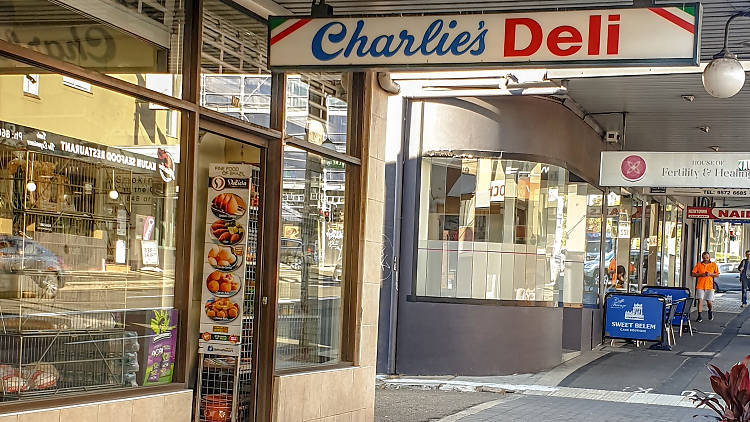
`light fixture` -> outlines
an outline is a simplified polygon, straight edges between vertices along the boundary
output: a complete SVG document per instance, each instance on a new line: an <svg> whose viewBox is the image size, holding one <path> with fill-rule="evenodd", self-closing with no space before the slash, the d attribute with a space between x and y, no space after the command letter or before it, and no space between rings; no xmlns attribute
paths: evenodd
<svg viewBox="0 0 750 422"><path fill-rule="evenodd" d="M29 181L26 186L28 191L31 192L35 192L37 187L34 181L33 182L34 168L34 163L32 160L31 164L29 177Z"/></svg>
<svg viewBox="0 0 750 422"><path fill-rule="evenodd" d="M700 130L705 133L709 133L711 129L710 126L706 125L702 126L696 127Z"/></svg>
<svg viewBox="0 0 750 422"><path fill-rule="evenodd" d="M719 152L720 148L718 145L712 145L714 146L709 146L709 149L713 150L715 152Z"/></svg>
<svg viewBox="0 0 750 422"><path fill-rule="evenodd" d="M695 96L690 94L684 94L686 95L681 95L681 97L684 101L688 102L692 102L695 100Z"/></svg>
<svg viewBox="0 0 750 422"><path fill-rule="evenodd" d="M114 169L112 172L112 190L109 191L109 198L113 200L117 200L119 197L119 193L115 188L115 178Z"/></svg>
<svg viewBox="0 0 750 422"><path fill-rule="evenodd" d="M703 84L706 91L711 95L718 98L728 98L734 96L742 89L745 79L745 73L743 68L736 55L732 54L727 48L730 23L737 17L750 17L750 11L743 11L733 15L726 21L723 47L721 51L713 57L713 59L705 68L702 75Z"/></svg>

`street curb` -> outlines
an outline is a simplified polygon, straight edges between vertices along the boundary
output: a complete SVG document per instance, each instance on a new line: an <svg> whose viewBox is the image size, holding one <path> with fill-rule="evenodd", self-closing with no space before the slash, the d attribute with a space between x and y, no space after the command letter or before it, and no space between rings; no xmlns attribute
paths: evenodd
<svg viewBox="0 0 750 422"><path fill-rule="evenodd" d="M479 404L452 415L447 416L436 421L439 422L454 422L458 421L463 418L476 414L480 412L491 408L497 405L506 401L507 400L501 399L495 400Z"/></svg>

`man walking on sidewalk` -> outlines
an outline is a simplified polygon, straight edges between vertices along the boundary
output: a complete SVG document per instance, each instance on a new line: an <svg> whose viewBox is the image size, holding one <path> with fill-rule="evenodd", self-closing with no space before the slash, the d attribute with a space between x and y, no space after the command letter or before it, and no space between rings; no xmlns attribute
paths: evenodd
<svg viewBox="0 0 750 422"><path fill-rule="evenodd" d="M750 287L750 249L745 252L745 259L742 260L738 268L740 275L742 295L741 296L741 307L747 306L747 292Z"/></svg>
<svg viewBox="0 0 750 422"><path fill-rule="evenodd" d="M695 296L697 300L698 316L695 322L702 322L702 303L705 299L708 309L708 314L709 320L713 320L712 304L714 297L714 292L713 279L719 276L718 266L711 261L709 252L702 252L702 261L696 264L691 273L692 276L697 278Z"/></svg>

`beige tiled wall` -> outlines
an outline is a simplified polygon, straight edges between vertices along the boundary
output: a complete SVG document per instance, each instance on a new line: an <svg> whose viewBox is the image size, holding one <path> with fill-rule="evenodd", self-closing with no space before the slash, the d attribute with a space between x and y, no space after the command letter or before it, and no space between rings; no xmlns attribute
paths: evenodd
<svg viewBox="0 0 750 422"><path fill-rule="evenodd" d="M373 422L375 383L375 366L377 350L377 328L381 275L382 234L384 210L385 148L387 95L379 88L374 74L368 75L371 98L368 156L363 158L363 169L367 171L367 197L365 213L364 237L360 245L363 250L363 274L361 294L361 313L359 321L359 361L356 367L280 376L274 377L274 420L278 422L303 422L314 421L337 422Z"/></svg>
<svg viewBox="0 0 750 422"><path fill-rule="evenodd" d="M4 415L0 415L0 422L157 422L189 422L191 418L193 394L193 390L184 390L178 392L96 403L80 405L72 407L58 408Z"/></svg>

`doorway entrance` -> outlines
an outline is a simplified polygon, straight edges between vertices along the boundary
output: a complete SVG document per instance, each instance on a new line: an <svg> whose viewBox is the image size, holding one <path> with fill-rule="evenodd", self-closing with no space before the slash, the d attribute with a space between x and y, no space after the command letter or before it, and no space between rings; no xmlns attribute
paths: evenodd
<svg viewBox="0 0 750 422"><path fill-rule="evenodd" d="M196 187L195 196L199 211L194 228L196 244L193 256L196 276L195 285L200 286L200 329L195 419L199 422L229 421L234 422L254 421L257 398L258 372L263 370L258 364L260 309L258 298L262 297L259 267L262 236L262 212L265 148L253 143L253 139L235 139L223 135L218 131L201 130L198 138Z"/></svg>

